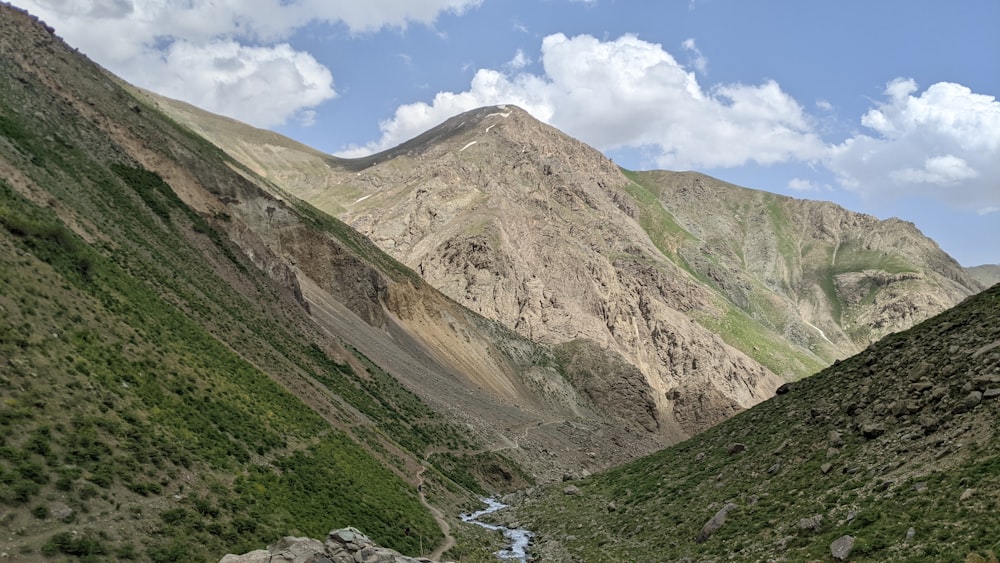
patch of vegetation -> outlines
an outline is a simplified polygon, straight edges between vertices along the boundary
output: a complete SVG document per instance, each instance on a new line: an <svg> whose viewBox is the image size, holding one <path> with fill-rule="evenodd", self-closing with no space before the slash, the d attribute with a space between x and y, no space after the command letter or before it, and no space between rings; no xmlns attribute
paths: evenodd
<svg viewBox="0 0 1000 563"><path fill-rule="evenodd" d="M0 59L0 157L21 168L26 180L15 187L0 179L0 503L14 525L25 529L22 548L43 545L42 555L105 561L113 558L163 561L216 559L226 552L259 548L286 534L305 531L320 538L334 526L356 525L381 543L415 554L418 541L396 527L405 521L429 543L440 540L440 531L410 485L389 470L400 450L363 447L337 431L284 387L311 378L348 381L329 386L380 419L379 443L403 442L414 454L440 442L461 448L465 439L373 365L360 375L318 353L317 336L296 324L301 307L253 266L218 228L228 216L204 217L185 205L162 178L136 163L99 128L29 76L9 78L22 71L7 58ZM149 147L162 147L187 159L182 165L219 191L242 181L227 168L222 153L144 107L119 124ZM71 88L105 107L124 107L120 99L108 100L107 85L76 81ZM56 520L50 498L63 498L71 514ZM93 532L79 525L99 518L101 522L129 522ZM349 411L330 415L356 424Z"/></svg>
<svg viewBox="0 0 1000 563"><path fill-rule="evenodd" d="M439 452L429 456L428 461L448 479L481 496L486 496L500 492L509 492L535 484L534 479L517 464L496 452L481 452L465 454L459 454L448 452Z"/></svg>
<svg viewBox="0 0 1000 563"><path fill-rule="evenodd" d="M642 173L620 169L632 182L623 187L628 194L632 196L640 208L640 214L637 221L660 251L686 269L689 269L678 253L679 249L685 242L696 240L694 236L685 230L664 207L657 194L644 185Z"/></svg>
<svg viewBox="0 0 1000 563"><path fill-rule="evenodd" d="M790 390L684 442L645 458L574 483L581 492L565 496L557 484L517 508L519 520L541 535L540 542L555 540L567 547L572 556L584 560L767 559L820 560L829 558L831 542L845 534L857 538L851 561L964 560L970 554L996 553L1000 545L1000 521L993 517L1000 503L990 492L1000 485L1000 443L995 421L1000 414L1000 403L986 400L969 411L955 407L968 393L962 389L972 373L993 373L1000 368L1000 355L947 353L952 344L975 351L1000 339L1000 290L1000 286L910 330L885 338L870 349L791 386ZM735 504L722 526L706 540L697 541L703 526L727 503ZM945 394L914 393L914 382L926 382ZM909 413L885 406L897 400L913 402ZM880 424L878 432L865 431L865 424ZM948 445L952 438L964 444L959 449Z"/></svg>

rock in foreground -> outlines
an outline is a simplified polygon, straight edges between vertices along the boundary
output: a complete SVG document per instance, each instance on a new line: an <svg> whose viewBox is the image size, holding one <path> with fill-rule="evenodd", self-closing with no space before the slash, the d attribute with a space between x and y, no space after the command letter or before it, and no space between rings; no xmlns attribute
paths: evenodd
<svg viewBox="0 0 1000 563"><path fill-rule="evenodd" d="M430 559L409 557L387 548L380 547L358 530L350 527L331 531L328 535L325 543L310 538L286 537L271 545L265 550L257 550L241 555L228 554L221 559L219 563L268 563L274 561L285 561L291 563L316 563L320 562L339 563L434 563Z"/></svg>

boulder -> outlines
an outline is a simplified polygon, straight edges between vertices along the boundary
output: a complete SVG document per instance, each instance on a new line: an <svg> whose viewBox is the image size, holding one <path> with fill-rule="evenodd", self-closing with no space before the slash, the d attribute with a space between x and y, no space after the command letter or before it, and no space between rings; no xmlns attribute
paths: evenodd
<svg viewBox="0 0 1000 563"><path fill-rule="evenodd" d="M267 550L256 550L242 555L228 554L221 559L219 563L271 563L272 554Z"/></svg>
<svg viewBox="0 0 1000 563"><path fill-rule="evenodd" d="M838 448L843 446L843 436L841 432L836 430L831 430L828 435L828 440L830 447Z"/></svg>
<svg viewBox="0 0 1000 563"><path fill-rule="evenodd" d="M977 390L971 390L966 397L965 397L956 405L955 410L956 413L962 413L970 411L980 404L983 398L983 393Z"/></svg>
<svg viewBox="0 0 1000 563"><path fill-rule="evenodd" d="M831 545L831 555L835 561L846 561L850 555L855 543L855 538L849 535L845 535L835 540Z"/></svg>
<svg viewBox="0 0 1000 563"><path fill-rule="evenodd" d="M565 495L572 496L577 495L581 492L579 488L573 485L569 485L562 490Z"/></svg>
<svg viewBox="0 0 1000 563"><path fill-rule="evenodd" d="M866 423L861 426L862 435L867 439L873 439L878 437L885 433L885 426L881 423Z"/></svg>
<svg viewBox="0 0 1000 563"><path fill-rule="evenodd" d="M331 531L328 535L325 543L309 538L285 537L270 546L265 550L257 550L241 555L227 555L221 559L219 563L405 563L430 563L430 560L413 558L403 555L396 551L378 546L364 534L355 528L344 528Z"/></svg>
<svg viewBox="0 0 1000 563"><path fill-rule="evenodd" d="M705 523L696 538L697 543L702 543L706 541L725 523L728 512L738 507L733 503L727 503L724 507L717 512L710 520Z"/></svg>
<svg viewBox="0 0 1000 563"><path fill-rule="evenodd" d="M806 518L800 519L796 525L799 530L807 531L819 531L822 525L823 519L823 515L817 514Z"/></svg>

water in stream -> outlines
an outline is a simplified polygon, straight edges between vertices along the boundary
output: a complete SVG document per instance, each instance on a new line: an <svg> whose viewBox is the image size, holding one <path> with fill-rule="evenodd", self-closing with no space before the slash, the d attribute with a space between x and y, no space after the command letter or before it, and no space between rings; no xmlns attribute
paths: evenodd
<svg viewBox="0 0 1000 563"><path fill-rule="evenodd" d="M530 531L523 529L513 529L478 521L479 518L507 507L508 506L492 498L485 498L481 500L488 506L484 509L470 514L460 515L463 521L474 524L493 531L501 530L506 538L510 543L510 547L494 553L500 560L516 560L524 563L527 559L527 548L533 535Z"/></svg>

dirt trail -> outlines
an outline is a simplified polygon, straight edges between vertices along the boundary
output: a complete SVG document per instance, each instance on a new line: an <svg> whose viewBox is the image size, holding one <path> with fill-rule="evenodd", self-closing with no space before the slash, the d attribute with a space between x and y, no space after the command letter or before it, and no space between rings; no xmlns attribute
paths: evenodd
<svg viewBox="0 0 1000 563"><path fill-rule="evenodd" d="M421 465L416 474L419 499L421 503L432 515L444 535L444 541L431 552L427 557L433 560L440 560L443 554L455 545L455 539L450 533L450 525L441 510L431 505L426 499L423 489L424 480L423 475L426 469L426 465Z"/></svg>
<svg viewBox="0 0 1000 563"><path fill-rule="evenodd" d="M538 421L525 425L518 435L514 436L513 440L501 435L501 439L510 445L496 447L489 450L491 452L496 452L500 451L520 448L520 443L527 438L529 431L533 429L537 429L545 426L564 423L566 419L556 419L548 421Z"/></svg>

